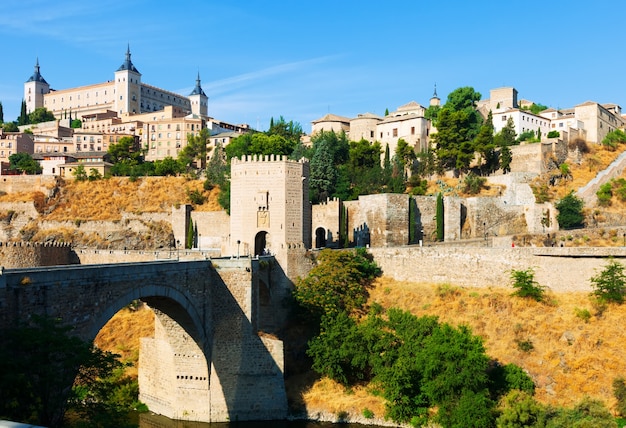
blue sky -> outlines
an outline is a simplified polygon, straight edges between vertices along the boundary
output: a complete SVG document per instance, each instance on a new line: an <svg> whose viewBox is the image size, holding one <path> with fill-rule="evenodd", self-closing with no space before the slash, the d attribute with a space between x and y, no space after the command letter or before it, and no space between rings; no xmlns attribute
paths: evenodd
<svg viewBox="0 0 626 428"><path fill-rule="evenodd" d="M3 0L0 15L0 36L4 55L0 71L0 96L6 121L17 119L23 94L23 83L29 78L38 57L42 74L54 90L108 81L123 61L128 43L143 82L186 95L192 91L198 71L209 100L209 116L232 123L245 123L266 131L271 117L297 121L310 133L311 122L329 113L350 117L367 112L381 115L413 100L427 106L435 85L442 103L453 89L469 85L488 99L490 88L514 86L522 98L556 108L567 108L589 100L626 106L626 89L622 81L625 62L622 44L626 2L558 0L548 2L470 1L463 0L374 2L370 1L237 1L189 0L185 1L131 0L74 1L60 0Z"/></svg>

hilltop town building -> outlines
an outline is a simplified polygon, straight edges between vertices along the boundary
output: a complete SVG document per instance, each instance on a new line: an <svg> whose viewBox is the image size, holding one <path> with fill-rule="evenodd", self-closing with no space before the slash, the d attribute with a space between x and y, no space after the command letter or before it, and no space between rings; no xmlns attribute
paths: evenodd
<svg viewBox="0 0 626 428"><path fill-rule="evenodd" d="M208 97L201 88L199 73L193 91L187 96L180 95L142 82L142 75L132 62L130 50L128 46L125 59L121 66L115 71L113 80L80 87L58 90L52 89L49 83L41 76L39 61L37 60L33 75L24 83L24 97L27 113L34 111L37 107L44 107L53 113L57 118L61 119L70 116L81 120L83 116L112 111L121 116L125 114L137 114L162 110L167 106L177 107L186 113L206 117L208 110Z"/></svg>

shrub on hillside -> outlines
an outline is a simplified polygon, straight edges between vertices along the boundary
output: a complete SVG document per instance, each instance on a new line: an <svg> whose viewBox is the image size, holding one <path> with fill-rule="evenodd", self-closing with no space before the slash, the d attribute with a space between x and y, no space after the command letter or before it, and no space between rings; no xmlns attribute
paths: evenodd
<svg viewBox="0 0 626 428"><path fill-rule="evenodd" d="M610 303L611 302L620 304L624 302L624 296L626 292L626 275L624 272L624 266L620 263L612 259L611 259L602 271L590 279L594 291L591 293L602 302Z"/></svg>
<svg viewBox="0 0 626 428"><path fill-rule="evenodd" d="M558 210L557 219L560 228L567 229L582 227L584 223L583 206L584 205L582 199L578 198L572 191L567 195L557 202L555 206Z"/></svg>
<svg viewBox="0 0 626 428"><path fill-rule="evenodd" d="M517 290L512 295L524 298L528 297L539 302L543 300L544 294L544 287L539 284L535 279L535 274L533 268L529 268L525 270L512 270L510 276L512 282L511 286Z"/></svg>

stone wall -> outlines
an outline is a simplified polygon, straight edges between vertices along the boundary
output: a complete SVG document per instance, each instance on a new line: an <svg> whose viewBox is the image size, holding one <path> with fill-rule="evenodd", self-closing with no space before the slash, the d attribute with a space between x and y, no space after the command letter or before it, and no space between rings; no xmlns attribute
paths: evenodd
<svg viewBox="0 0 626 428"><path fill-rule="evenodd" d="M198 249L205 251L210 251L215 254L220 254L224 255L229 254L230 248L229 242L230 232L230 218L225 210L209 212L191 211L191 218L193 222L197 227L198 237Z"/></svg>
<svg viewBox="0 0 626 428"><path fill-rule="evenodd" d="M535 278L539 284L558 292L591 292L589 279L597 274L607 263L610 256L619 259L626 257L626 248L564 248L556 247L542 248L520 247L510 248L474 247L461 249L455 246L437 246L428 247L380 248L369 248L375 260L381 267L384 275L400 281L435 283L446 283L463 287L510 287L510 274L512 269L519 270L534 268Z"/></svg>
<svg viewBox="0 0 626 428"><path fill-rule="evenodd" d="M58 243L48 243L12 242L4 243L0 242L0 265L4 268L25 268L39 266L49 266L73 264L79 262L73 252L70 244Z"/></svg>
<svg viewBox="0 0 626 428"><path fill-rule="evenodd" d="M341 212L343 204L337 197L312 206L312 225L311 229L312 235L312 246L316 248L326 247L331 248L339 247Z"/></svg>
<svg viewBox="0 0 626 428"><path fill-rule="evenodd" d="M385 247L390 246L405 245L409 243L409 196L405 194L376 194L377 195L360 195L358 201L349 201L344 203L347 209L348 223L347 228L351 245Z"/></svg>
<svg viewBox="0 0 626 428"><path fill-rule="evenodd" d="M7 193L30 193L34 191L38 191L43 193L47 197L51 196L57 183L59 178L54 176L32 175L5 175L0 178L0 191Z"/></svg>

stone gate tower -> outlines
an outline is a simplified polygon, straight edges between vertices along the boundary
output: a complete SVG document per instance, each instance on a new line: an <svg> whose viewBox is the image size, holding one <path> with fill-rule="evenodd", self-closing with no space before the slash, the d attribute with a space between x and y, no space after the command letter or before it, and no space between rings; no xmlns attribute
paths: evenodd
<svg viewBox="0 0 626 428"><path fill-rule="evenodd" d="M266 251L276 253L289 246L298 246L311 247L311 206L309 200L309 163L303 160L299 161L288 160L286 157L273 155L254 155L232 160L231 167L230 243L231 255L261 255Z"/></svg>

